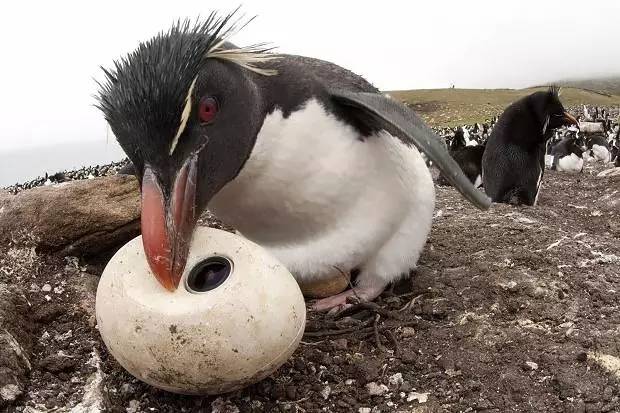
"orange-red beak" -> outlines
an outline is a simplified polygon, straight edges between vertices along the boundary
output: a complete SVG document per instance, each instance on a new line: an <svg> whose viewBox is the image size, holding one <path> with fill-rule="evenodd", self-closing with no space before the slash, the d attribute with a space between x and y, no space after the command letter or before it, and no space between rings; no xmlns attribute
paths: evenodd
<svg viewBox="0 0 620 413"><path fill-rule="evenodd" d="M142 183L142 202L141 223L143 247L150 267L158 281L169 291L173 291L177 288L183 273L186 263L192 236L196 221L196 192L197 158L194 156L187 160L176 176L168 200L164 195L161 184L151 167L145 167Z"/></svg>
<svg viewBox="0 0 620 413"><path fill-rule="evenodd" d="M577 125L578 127L579 123L576 118L573 117L570 113L566 112L564 112L564 116L563 119L565 123L565 124L570 125L570 124Z"/></svg>

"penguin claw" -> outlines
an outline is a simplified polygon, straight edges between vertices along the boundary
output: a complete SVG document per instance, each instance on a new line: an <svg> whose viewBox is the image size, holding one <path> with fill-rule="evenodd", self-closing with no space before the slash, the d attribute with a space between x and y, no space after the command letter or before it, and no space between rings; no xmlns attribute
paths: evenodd
<svg viewBox="0 0 620 413"><path fill-rule="evenodd" d="M385 288L369 287L361 287L357 286L336 295L317 300L311 304L310 308L312 311L323 312L327 312L328 315L335 315L348 308L358 302L371 301L381 294Z"/></svg>

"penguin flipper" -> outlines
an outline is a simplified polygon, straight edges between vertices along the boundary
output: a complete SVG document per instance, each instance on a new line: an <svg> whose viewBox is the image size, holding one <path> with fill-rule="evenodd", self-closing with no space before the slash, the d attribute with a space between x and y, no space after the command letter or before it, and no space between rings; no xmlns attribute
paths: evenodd
<svg viewBox="0 0 620 413"><path fill-rule="evenodd" d="M333 102L343 110L350 113L359 122L366 123L369 129L374 130L378 129L386 131L409 146L414 146L427 155L433 163L437 165L446 178L467 200L480 209L485 210L490 207L491 201L484 193L476 189L444 147L440 143L441 139L410 109L390 98L378 93L356 92L341 90L331 90L330 94Z"/></svg>

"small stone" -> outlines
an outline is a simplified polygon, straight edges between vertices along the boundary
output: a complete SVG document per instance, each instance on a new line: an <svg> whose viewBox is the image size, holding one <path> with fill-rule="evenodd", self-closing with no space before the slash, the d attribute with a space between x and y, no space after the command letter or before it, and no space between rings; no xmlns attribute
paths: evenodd
<svg viewBox="0 0 620 413"><path fill-rule="evenodd" d="M225 400L221 397L216 398L211 404L212 413L239 413L239 410L237 406L233 404L228 400Z"/></svg>
<svg viewBox="0 0 620 413"><path fill-rule="evenodd" d="M547 291L543 288L539 286L534 289L534 290L531 294L532 297L537 298L541 298L545 296L546 292Z"/></svg>
<svg viewBox="0 0 620 413"><path fill-rule="evenodd" d="M45 283L41 289L41 291L45 292L49 292L52 291L52 286L50 284L46 283L46 285Z"/></svg>
<svg viewBox="0 0 620 413"><path fill-rule="evenodd" d="M361 407L358 409L358 413L371 413L371 408L367 407Z"/></svg>
<svg viewBox="0 0 620 413"><path fill-rule="evenodd" d="M413 390L413 387L409 381L405 380L402 384L401 383L400 390L404 392L409 392Z"/></svg>
<svg viewBox="0 0 620 413"><path fill-rule="evenodd" d="M421 404L427 402L428 398L428 397L430 393L426 392L427 393L410 392L407 398L407 402L412 402L410 401L416 400Z"/></svg>
<svg viewBox="0 0 620 413"><path fill-rule="evenodd" d="M461 375L462 374L461 371L451 368L449 368L445 370L445 373L450 377L456 377Z"/></svg>
<svg viewBox="0 0 620 413"><path fill-rule="evenodd" d="M371 382L366 384L366 388L370 396L379 396L383 395L389 391L388 387L386 385L382 384L378 384L375 382Z"/></svg>
<svg viewBox="0 0 620 413"><path fill-rule="evenodd" d="M133 399L129 401L129 404L125 411L128 413L138 413L140 410L140 404L138 400Z"/></svg>
<svg viewBox="0 0 620 413"><path fill-rule="evenodd" d="M324 400L327 400L329 397L331 393L331 387L329 386L325 386L321 391L320 393Z"/></svg>
<svg viewBox="0 0 620 413"><path fill-rule="evenodd" d="M402 337L406 338L415 336L416 331L415 330L413 327L403 327L401 333Z"/></svg>
<svg viewBox="0 0 620 413"><path fill-rule="evenodd" d="M0 388L0 399L4 400L5 401L15 401L22 393L22 391L18 385L14 384L8 384Z"/></svg>
<svg viewBox="0 0 620 413"><path fill-rule="evenodd" d="M400 355L400 359L403 363L408 364L413 364L416 362L417 358L414 352L402 352L404 353Z"/></svg>
<svg viewBox="0 0 620 413"><path fill-rule="evenodd" d="M515 292L517 289L517 285L519 284L513 280L512 280L502 286L507 290L511 292Z"/></svg>
<svg viewBox="0 0 620 413"><path fill-rule="evenodd" d="M388 383L393 386L396 387L400 386L404 382L403 378L402 373L396 373L394 374L388 378Z"/></svg>
<svg viewBox="0 0 620 413"><path fill-rule="evenodd" d="M526 361L524 367L525 370L529 369L533 370L537 370L538 368L538 364L534 362L530 361Z"/></svg>
<svg viewBox="0 0 620 413"><path fill-rule="evenodd" d="M296 400L296 394L297 396L296 388L293 386L288 386L285 391L286 393L287 398L290 400Z"/></svg>
<svg viewBox="0 0 620 413"><path fill-rule="evenodd" d="M72 330L70 330L63 334L58 334L54 336L54 339L57 341L64 341L72 337L73 335Z"/></svg>
<svg viewBox="0 0 620 413"><path fill-rule="evenodd" d="M348 379L346 380L345 381L345 385L349 385L348 386L352 385L357 381L353 379Z"/></svg>
<svg viewBox="0 0 620 413"><path fill-rule="evenodd" d="M342 339L338 339L332 340L332 344L335 349L340 350L346 350L348 347L348 340L344 338L340 338Z"/></svg>

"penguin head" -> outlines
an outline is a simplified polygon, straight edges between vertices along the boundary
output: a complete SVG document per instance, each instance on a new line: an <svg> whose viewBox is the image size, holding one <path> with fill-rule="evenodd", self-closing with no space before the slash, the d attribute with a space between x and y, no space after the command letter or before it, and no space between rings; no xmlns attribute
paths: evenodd
<svg viewBox="0 0 620 413"><path fill-rule="evenodd" d="M528 96L528 103L531 110L537 121L542 127L542 133L547 137L551 136L546 132L553 130L562 126L577 125L578 121L564 109L559 97L559 88L552 86L546 91L540 91Z"/></svg>
<svg viewBox="0 0 620 413"><path fill-rule="evenodd" d="M454 150L465 147L466 145L465 137L464 135L464 131L462 127L458 127L455 131L450 144L450 150Z"/></svg>
<svg viewBox="0 0 620 413"><path fill-rule="evenodd" d="M97 106L103 113L119 143L134 165L141 184L142 200L142 235L145 252L151 268L162 285L170 290L176 289L184 269L192 234L198 218L210 200L222 187L236 176L248 158L265 115L254 79L272 74L261 68L260 62L273 58L267 49L257 46L238 48L224 41L238 29L237 22L231 22L234 12L222 18L212 13L203 23L178 22L169 31L160 33L114 64L112 69L104 71L106 79L100 86Z"/></svg>
<svg viewBox="0 0 620 413"><path fill-rule="evenodd" d="M576 156L582 157L584 152L587 150L585 143L582 139L577 136L570 136L568 142L568 153L572 153L578 155Z"/></svg>

